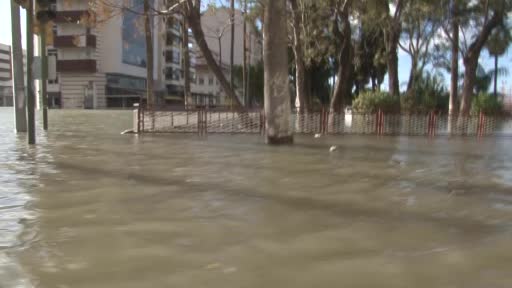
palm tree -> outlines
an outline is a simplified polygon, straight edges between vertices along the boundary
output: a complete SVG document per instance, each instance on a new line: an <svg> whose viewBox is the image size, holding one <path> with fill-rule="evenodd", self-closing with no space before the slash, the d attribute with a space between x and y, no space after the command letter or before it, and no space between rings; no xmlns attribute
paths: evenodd
<svg viewBox="0 0 512 288"><path fill-rule="evenodd" d="M494 96L497 97L497 84L498 76L502 73L499 73L500 70L498 66L499 57L506 53L509 46L512 41L512 36L508 28L505 24L499 26L494 31L489 38L487 42L486 47L490 55L494 57Z"/></svg>

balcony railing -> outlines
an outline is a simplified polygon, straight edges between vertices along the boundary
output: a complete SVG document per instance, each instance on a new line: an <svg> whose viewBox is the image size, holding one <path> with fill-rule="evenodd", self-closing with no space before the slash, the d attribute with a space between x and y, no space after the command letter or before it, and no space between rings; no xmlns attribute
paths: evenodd
<svg viewBox="0 0 512 288"><path fill-rule="evenodd" d="M97 71L96 66L96 60L90 59L78 59L76 60L58 60L57 63L57 72L77 72L90 73L94 73Z"/></svg>
<svg viewBox="0 0 512 288"><path fill-rule="evenodd" d="M56 12L56 16L55 23L77 23L84 19L90 18L91 14L88 10L75 10L73 11L58 11Z"/></svg>
<svg viewBox="0 0 512 288"><path fill-rule="evenodd" d="M54 42L54 46L57 48L83 47L96 48L96 35L92 35L88 34L90 35L76 36L59 36L55 37Z"/></svg>

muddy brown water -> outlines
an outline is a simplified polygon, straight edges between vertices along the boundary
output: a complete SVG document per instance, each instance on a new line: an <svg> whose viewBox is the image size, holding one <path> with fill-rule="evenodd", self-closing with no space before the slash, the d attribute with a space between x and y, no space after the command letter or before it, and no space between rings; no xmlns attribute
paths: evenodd
<svg viewBox="0 0 512 288"><path fill-rule="evenodd" d="M512 287L512 138L447 138L352 136L314 138L310 136L297 136L295 146L268 147L255 135L210 135L206 138L190 135L120 135L120 131L131 127L131 113L126 111L50 111L50 132L38 131L38 146L28 148L25 136L13 134L12 109L0 107L0 287L88 288L163 287L350 287ZM331 145L339 146L335 153L328 152Z"/></svg>

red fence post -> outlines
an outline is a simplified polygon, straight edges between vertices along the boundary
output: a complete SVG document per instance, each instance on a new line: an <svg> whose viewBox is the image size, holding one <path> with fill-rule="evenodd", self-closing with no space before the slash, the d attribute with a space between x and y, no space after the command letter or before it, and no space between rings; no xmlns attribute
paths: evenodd
<svg viewBox="0 0 512 288"><path fill-rule="evenodd" d="M432 125L433 119L433 115L432 110L431 113L430 111L428 115L427 128L427 134L428 136L432 136L433 132L432 131L433 123Z"/></svg>
<svg viewBox="0 0 512 288"><path fill-rule="evenodd" d="M480 137L482 136L483 113L480 111L478 120L477 129L477 136Z"/></svg>
<svg viewBox="0 0 512 288"><path fill-rule="evenodd" d="M380 109L377 111L376 118L376 134L378 135L382 135L383 133L383 123L384 117L383 113Z"/></svg>
<svg viewBox="0 0 512 288"><path fill-rule="evenodd" d="M385 129L384 120L384 112L381 111L380 114L381 112L380 128L380 135L383 135L384 133L384 127Z"/></svg>

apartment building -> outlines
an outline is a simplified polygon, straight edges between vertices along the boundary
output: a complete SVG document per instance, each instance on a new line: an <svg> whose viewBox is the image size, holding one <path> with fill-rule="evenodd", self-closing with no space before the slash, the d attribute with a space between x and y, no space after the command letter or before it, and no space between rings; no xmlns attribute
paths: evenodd
<svg viewBox="0 0 512 288"><path fill-rule="evenodd" d="M102 15L94 15L94 0L54 0L53 6L57 16L53 30L53 44L47 47L48 56L55 58L57 78L48 82L48 95L50 107L90 109L110 107L130 107L134 103L143 101L146 96L146 50L144 30L142 23L143 0L112 0L108 2L120 5L129 5L130 9L112 12L107 21L97 21L92 26L90 19L100 20ZM154 77L155 98L157 103L184 104L184 82L182 34L182 20L179 14L167 17L152 17L153 33ZM222 105L229 103L221 89L219 83L202 58L189 31L190 70L192 102L201 104ZM219 62L225 74L229 79L230 30L228 9L208 9L203 13L202 24L208 45ZM235 65L243 65L243 48L242 13L237 11L235 17ZM249 63L254 64L261 60L261 46L248 25ZM165 7L166 0L154 0L153 7Z"/></svg>
<svg viewBox="0 0 512 288"><path fill-rule="evenodd" d="M91 19L101 19L102 15L93 15L91 8L95 1L83 0L70 1L62 0L55 0L54 7L57 16L55 20L53 45L48 47L48 56L56 55L56 63L57 79L48 83L48 91L49 103L64 108L81 108L90 109L110 107L128 107L145 97L146 85L146 49L144 31L139 26L142 16L138 13L128 11L116 11L103 21L92 22ZM158 57L162 48L159 37L154 37L154 51L155 59L154 72L155 86L156 90L163 89L162 68L162 58ZM143 0L132 0L128 2L123 0L116 0L120 6L128 4L132 10L143 12ZM155 29L162 26L160 18L156 18L153 22ZM162 5L163 0L155 0L155 6Z"/></svg>
<svg viewBox="0 0 512 288"><path fill-rule="evenodd" d="M13 92L11 54L11 47L4 44L0 44L0 106L13 106Z"/></svg>
<svg viewBox="0 0 512 288"><path fill-rule="evenodd" d="M182 39L183 39L183 27L182 23L183 19L180 15L173 15L165 18L165 37L163 53L165 66L162 72L165 79L165 93L164 98L165 102L169 104L184 103L184 55ZM196 46L195 41L190 31L186 31L189 33L189 53L190 65L191 93L195 93L195 77L196 56L194 48Z"/></svg>
<svg viewBox="0 0 512 288"><path fill-rule="evenodd" d="M0 44L0 106L13 106L13 81L12 60L12 55L11 46L4 44ZM26 73L26 55L24 50L23 55L24 70Z"/></svg>

